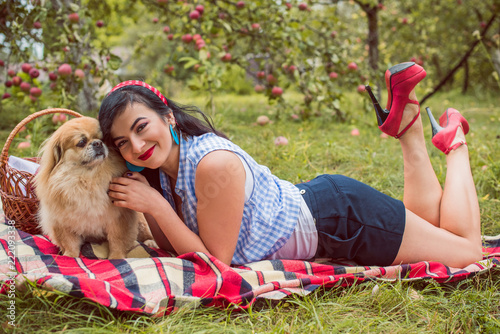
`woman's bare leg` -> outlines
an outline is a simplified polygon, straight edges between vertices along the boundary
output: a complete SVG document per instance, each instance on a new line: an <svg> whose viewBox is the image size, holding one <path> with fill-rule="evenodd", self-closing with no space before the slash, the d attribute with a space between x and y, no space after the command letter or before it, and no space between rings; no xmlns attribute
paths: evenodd
<svg viewBox="0 0 500 334"><path fill-rule="evenodd" d="M426 147L421 116L415 122L400 139L400 143L402 148L404 163L404 197L403 202L408 209L425 220L439 227L440 217L440 206L442 195L442 189L430 161ZM414 104L407 104L405 108L401 125L401 131L414 117L418 111L418 106ZM416 96L413 90L408 98L416 101Z"/></svg>
<svg viewBox="0 0 500 334"><path fill-rule="evenodd" d="M439 224L435 225L413 212L408 207L406 213L406 225L401 246L394 264L403 262L407 263L425 260L434 260L453 267L461 267L482 259L481 246L480 217L478 200L470 168L469 158L467 146L463 145L447 154L447 172L444 190L440 202ZM455 141L465 140L462 129L458 128ZM423 189L419 196L423 199L427 196L427 192ZM435 210L435 204L431 203L432 207L429 209Z"/></svg>
<svg viewBox="0 0 500 334"><path fill-rule="evenodd" d="M482 259L481 246L480 242L475 242L442 228L437 227L406 209L406 224L401 245L393 264L396 265L403 263L413 263L423 261L436 261L448 266L459 268L463 268L470 264Z"/></svg>
<svg viewBox="0 0 500 334"><path fill-rule="evenodd" d="M446 156L447 164L447 171L443 196L441 202L441 220L440 227L462 237L463 237L474 243L481 244L480 210L476 190L471 171L467 145L463 145L452 151ZM456 139L465 141L465 137L461 128L458 128Z"/></svg>

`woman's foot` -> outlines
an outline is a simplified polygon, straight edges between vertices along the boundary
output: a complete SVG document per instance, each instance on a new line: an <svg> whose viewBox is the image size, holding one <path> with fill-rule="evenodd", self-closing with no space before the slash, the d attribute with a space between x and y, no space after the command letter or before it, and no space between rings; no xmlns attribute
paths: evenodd
<svg viewBox="0 0 500 334"><path fill-rule="evenodd" d="M400 138L414 123L419 118L420 108L414 92L415 87L426 75L425 70L420 66L411 62L395 65L387 70L385 76L388 93L387 109L382 109L372 92L370 86L365 86L374 105L380 130L385 133L396 138ZM407 107L413 104L416 108ZM409 120L409 114L413 116Z"/></svg>
<svg viewBox="0 0 500 334"><path fill-rule="evenodd" d="M469 130L469 125L467 121L456 109L448 108L439 119L440 124L438 125L429 108L426 108L431 123L433 135L432 138L432 143L445 154L447 154L452 151L463 145L467 145L465 138L465 134L467 134Z"/></svg>

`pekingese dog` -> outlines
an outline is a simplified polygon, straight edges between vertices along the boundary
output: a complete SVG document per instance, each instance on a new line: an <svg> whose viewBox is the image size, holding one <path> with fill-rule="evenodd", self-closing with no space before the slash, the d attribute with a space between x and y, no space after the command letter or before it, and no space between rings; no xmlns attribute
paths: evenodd
<svg viewBox="0 0 500 334"><path fill-rule="evenodd" d="M43 233L48 235L53 242L60 247L64 255L78 258L83 241L101 241L107 239L109 243L109 259L122 259L134 245L135 239L157 248L143 215L129 209L114 206L107 193L112 177L121 176L127 169L123 158L116 152L110 149L101 141L102 135L97 119L88 117L79 117L68 121L53 133L42 146L41 153L40 167L34 178L36 194L39 200L38 220Z"/></svg>

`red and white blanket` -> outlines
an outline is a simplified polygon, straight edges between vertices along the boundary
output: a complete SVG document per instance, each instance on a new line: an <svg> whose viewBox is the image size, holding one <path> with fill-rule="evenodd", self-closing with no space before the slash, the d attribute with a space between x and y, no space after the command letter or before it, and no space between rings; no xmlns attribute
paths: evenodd
<svg viewBox="0 0 500 334"><path fill-rule="evenodd" d="M107 245L84 244L80 258L73 258L59 255L59 249L44 236L25 233L14 228L6 223L0 223L0 292L5 294L14 282L20 290L26 281L34 282L41 289L61 291L75 297L84 297L111 308L154 315L166 315L187 304L225 307L229 305L245 308L259 298L280 299L293 294L305 295L319 287L349 286L356 283L374 280L432 280L441 283L458 281L489 270L500 268L500 237L484 237L484 259L465 268L451 268L436 262L424 262L384 267L364 267L346 263L333 263L325 259L318 259L314 262L294 260L280 260L262 261L242 266L228 266L217 259L202 253L191 253L176 257L157 249L150 249L140 243L128 253L128 258L121 260L106 260Z"/></svg>

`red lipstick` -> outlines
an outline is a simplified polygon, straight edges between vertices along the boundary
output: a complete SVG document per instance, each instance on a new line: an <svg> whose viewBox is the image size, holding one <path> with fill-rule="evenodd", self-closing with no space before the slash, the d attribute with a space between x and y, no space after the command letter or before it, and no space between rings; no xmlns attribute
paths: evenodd
<svg viewBox="0 0 500 334"><path fill-rule="evenodd" d="M137 158L144 161L145 161L150 158L153 153L154 150L156 145L153 146L144 153Z"/></svg>

